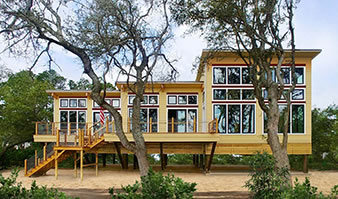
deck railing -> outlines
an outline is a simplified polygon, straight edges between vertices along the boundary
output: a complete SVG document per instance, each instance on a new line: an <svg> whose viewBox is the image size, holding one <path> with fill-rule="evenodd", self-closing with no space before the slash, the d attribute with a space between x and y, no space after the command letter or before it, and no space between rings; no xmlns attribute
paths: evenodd
<svg viewBox="0 0 338 199"><path fill-rule="evenodd" d="M91 123L66 123L68 127L67 129L61 129L62 123L57 123L37 122L36 127L36 135L56 135L56 130L59 129L60 142L62 143L74 145L73 141L74 142L78 142L78 133L81 129L84 133L84 136L88 137L89 140L94 140L98 138L105 133L115 133L116 131L115 122L106 120L104 124L99 123L101 122ZM198 126L207 126L205 133L218 133L218 123L217 118L209 122L197 122L196 118L186 121L178 121L172 118L167 121L155 121L150 118L148 122L140 122L141 130L145 133L154 133L159 132L159 128L165 126L165 132L170 133L192 133L203 132L200 130L198 130ZM128 122L127 126L126 133L131 133L132 129L132 121L129 117L127 121Z"/></svg>
<svg viewBox="0 0 338 199"><path fill-rule="evenodd" d="M54 154L54 150L53 148L55 144L56 143L49 143L49 144L44 146L43 149L38 152L39 151L35 150L35 155L24 161L25 170L25 174L27 174L29 170L30 170L35 167L42 162L46 160Z"/></svg>

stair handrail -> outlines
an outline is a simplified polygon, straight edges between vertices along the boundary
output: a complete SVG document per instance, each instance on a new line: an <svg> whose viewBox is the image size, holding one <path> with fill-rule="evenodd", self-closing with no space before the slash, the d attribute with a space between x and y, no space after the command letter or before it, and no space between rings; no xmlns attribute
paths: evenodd
<svg viewBox="0 0 338 199"><path fill-rule="evenodd" d="M40 152L35 151L35 155L30 157L31 158L25 159L25 172L26 174L32 169L37 166L41 163L45 161L54 154L54 147L55 143L52 142L43 147L43 150L39 151Z"/></svg>

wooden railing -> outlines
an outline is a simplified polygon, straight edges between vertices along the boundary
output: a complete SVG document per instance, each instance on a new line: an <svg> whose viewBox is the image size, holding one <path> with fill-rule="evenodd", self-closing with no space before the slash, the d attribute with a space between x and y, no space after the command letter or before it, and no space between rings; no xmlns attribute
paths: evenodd
<svg viewBox="0 0 338 199"><path fill-rule="evenodd" d="M213 120L208 123L208 133L216 133L217 135L218 131L218 120L217 118Z"/></svg>

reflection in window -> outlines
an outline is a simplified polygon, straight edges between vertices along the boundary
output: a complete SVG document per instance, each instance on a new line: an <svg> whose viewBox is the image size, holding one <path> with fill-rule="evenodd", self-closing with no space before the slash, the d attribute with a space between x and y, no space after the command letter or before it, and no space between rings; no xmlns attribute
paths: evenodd
<svg viewBox="0 0 338 199"><path fill-rule="evenodd" d="M188 104L197 104L197 96L188 96Z"/></svg>
<svg viewBox="0 0 338 199"><path fill-rule="evenodd" d="M176 96L168 96L168 104L176 104L177 103L177 99Z"/></svg>
<svg viewBox="0 0 338 199"><path fill-rule="evenodd" d="M61 121L60 127L61 131L66 132L67 132L68 126L68 111L61 111L60 114L60 123Z"/></svg>
<svg viewBox="0 0 338 199"><path fill-rule="evenodd" d="M242 99L245 100L253 100L255 99L254 90L252 89L243 89L242 92Z"/></svg>
<svg viewBox="0 0 338 199"><path fill-rule="evenodd" d="M295 133L304 133L304 105L292 105L292 132Z"/></svg>
<svg viewBox="0 0 338 199"><path fill-rule="evenodd" d="M225 100L226 98L226 89L214 89L214 100Z"/></svg>
<svg viewBox="0 0 338 199"><path fill-rule="evenodd" d="M194 124L197 125L197 110L195 109L189 109L188 112L188 127L187 132L194 132ZM196 123L194 123L194 120L196 120ZM195 127L197 130L196 126Z"/></svg>
<svg viewBox="0 0 338 199"><path fill-rule="evenodd" d="M304 90L302 89L294 89L292 93L292 100L304 100Z"/></svg>
<svg viewBox="0 0 338 199"><path fill-rule="evenodd" d="M178 96L178 104L187 104L187 96Z"/></svg>
<svg viewBox="0 0 338 199"><path fill-rule="evenodd" d="M237 68L230 68L232 67L228 68L228 84L240 84L240 68L236 67Z"/></svg>
<svg viewBox="0 0 338 199"><path fill-rule="evenodd" d="M158 121L157 116L157 109L148 109L149 111L149 123L150 121L150 117L152 120L152 132L158 132L157 125L157 119Z"/></svg>
<svg viewBox="0 0 338 199"><path fill-rule="evenodd" d="M148 96L143 96L143 101L142 99L141 104L148 104Z"/></svg>
<svg viewBox="0 0 338 199"><path fill-rule="evenodd" d="M249 68L242 68L242 84L251 84L252 82L250 78Z"/></svg>
<svg viewBox="0 0 338 199"><path fill-rule="evenodd" d="M157 127L157 109L149 109L145 108L144 110L143 107L140 111L140 120L141 132L150 132L150 117L152 121L152 132L157 132L158 128ZM132 115L133 109L129 109L130 125L130 129L132 129Z"/></svg>
<svg viewBox="0 0 338 199"><path fill-rule="evenodd" d="M112 99L112 106L115 107L120 107L120 99Z"/></svg>
<svg viewBox="0 0 338 199"><path fill-rule="evenodd" d="M214 118L217 118L218 120L218 132L221 133L226 133L226 105L214 105Z"/></svg>
<svg viewBox="0 0 338 199"><path fill-rule="evenodd" d="M240 105L228 105L228 133L240 133Z"/></svg>
<svg viewBox="0 0 338 199"><path fill-rule="evenodd" d="M255 123L255 106L253 105L242 105L242 132L245 133L254 133Z"/></svg>
<svg viewBox="0 0 338 199"><path fill-rule="evenodd" d="M75 99L70 99L69 102L69 107L77 107L77 100Z"/></svg>
<svg viewBox="0 0 338 199"><path fill-rule="evenodd" d="M295 68L296 83L297 84L304 84L304 68Z"/></svg>
<svg viewBox="0 0 338 199"><path fill-rule="evenodd" d="M281 71L281 75L283 79L284 84L290 84L290 69L288 68L282 68Z"/></svg>
<svg viewBox="0 0 338 199"><path fill-rule="evenodd" d="M287 112L287 105L283 104L285 105L278 105L279 110L280 114L278 127L278 131L279 133L283 133L284 131L284 125L287 119L285 115ZM288 128L288 132L290 132L290 122L289 120Z"/></svg>
<svg viewBox="0 0 338 199"><path fill-rule="evenodd" d="M238 89L228 89L227 95L227 99L230 100L239 100L240 98L240 90Z"/></svg>
<svg viewBox="0 0 338 199"><path fill-rule="evenodd" d="M224 68L214 67L213 70L213 83L216 84L225 84L226 82L226 68Z"/></svg>
<svg viewBox="0 0 338 199"><path fill-rule="evenodd" d="M133 104L133 103L135 96L129 96L129 102L128 100L129 104Z"/></svg>
<svg viewBox="0 0 338 199"><path fill-rule="evenodd" d="M78 102L78 107L86 107L86 99L79 99Z"/></svg>
<svg viewBox="0 0 338 199"><path fill-rule="evenodd" d="M61 107L68 107L68 100L66 99L61 99L61 103L60 101Z"/></svg>
<svg viewBox="0 0 338 199"><path fill-rule="evenodd" d="M149 96L149 104L158 104L158 97L156 96Z"/></svg>
<svg viewBox="0 0 338 199"><path fill-rule="evenodd" d="M86 112L84 111L79 111L78 114L78 128L81 129L85 129L86 123Z"/></svg>

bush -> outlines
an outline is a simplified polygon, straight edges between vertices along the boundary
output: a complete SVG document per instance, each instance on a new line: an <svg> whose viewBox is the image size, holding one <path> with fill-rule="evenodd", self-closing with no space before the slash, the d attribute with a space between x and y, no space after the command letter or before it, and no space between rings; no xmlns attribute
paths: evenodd
<svg viewBox="0 0 338 199"><path fill-rule="evenodd" d="M338 185L334 186L331 190L331 194L329 196L325 196L322 192L318 193L317 192L317 187L311 186L309 179L306 177L304 182L301 185L299 182L297 178L296 179L294 185L294 187L287 190L283 193L282 193L280 198L287 199L297 199L301 198L312 199L336 199L336 198L338 195Z"/></svg>
<svg viewBox="0 0 338 199"><path fill-rule="evenodd" d="M56 198L61 199L66 199L73 198L67 196L62 192L58 192L58 190L56 189L47 189L45 185L41 187L37 186L35 180L32 184L30 189L27 189L23 187L21 182L17 183L16 181L18 174L18 170L14 169L11 174L8 178L4 178L0 173L0 198L13 199L19 198L22 199L32 199L30 198L39 199L52 199Z"/></svg>
<svg viewBox="0 0 338 199"><path fill-rule="evenodd" d="M252 170L251 174L251 178L246 182L244 186L248 188L253 194L253 198L279 198L282 193L290 187L287 183L287 175L289 175L289 171L285 168L286 169L279 169L275 168L275 159L270 155L266 153L262 154L258 153L249 160L249 164Z"/></svg>
<svg viewBox="0 0 338 199"><path fill-rule="evenodd" d="M146 176L141 177L141 182L136 181L136 183L132 185L122 186L122 192L115 193L114 188L110 188L109 192L112 196L112 198L125 199L185 199L189 199L193 198L193 192L196 191L196 183L189 183L185 182L180 178L175 177L171 174L166 175L168 176L163 176L162 173L155 173L151 168Z"/></svg>

